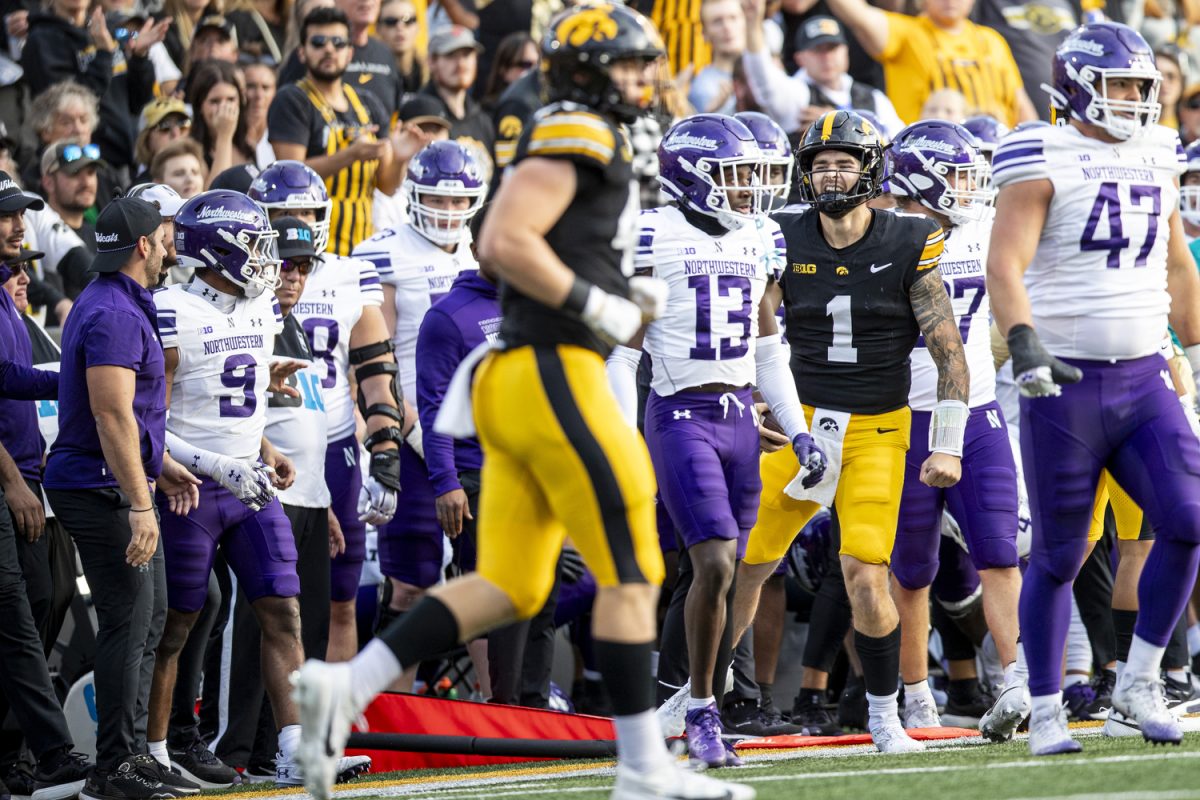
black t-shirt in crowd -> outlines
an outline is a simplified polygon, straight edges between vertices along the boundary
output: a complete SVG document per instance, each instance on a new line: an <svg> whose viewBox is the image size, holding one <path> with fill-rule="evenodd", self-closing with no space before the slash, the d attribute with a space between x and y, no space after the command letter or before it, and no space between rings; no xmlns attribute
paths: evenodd
<svg viewBox="0 0 1200 800"><path fill-rule="evenodd" d="M361 94L368 93L377 100L385 112L386 124L381 124L380 130L384 132L403 101L404 86L396 68L395 60L389 48L377 39L369 37L365 45L355 48L342 80ZM279 86L299 81L306 75L306 68L299 60L298 52L292 51L279 73Z"/></svg>
<svg viewBox="0 0 1200 800"><path fill-rule="evenodd" d="M464 106L464 116L460 118L455 116L438 93L432 82L421 89L421 93L435 98L442 106L446 117L451 123L450 138L465 145L472 146L489 160L493 152L495 139L495 125L490 114L468 94Z"/></svg>

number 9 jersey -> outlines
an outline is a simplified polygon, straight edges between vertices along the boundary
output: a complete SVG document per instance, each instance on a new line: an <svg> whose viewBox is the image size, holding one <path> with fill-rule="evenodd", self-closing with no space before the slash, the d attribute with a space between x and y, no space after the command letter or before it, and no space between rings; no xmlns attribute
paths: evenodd
<svg viewBox="0 0 1200 800"><path fill-rule="evenodd" d="M913 313L909 292L915 280L938 265L943 250L944 232L936 222L924 216L874 210L867 235L849 247L837 251L826 243L816 209L775 215L787 244L787 256L780 281L784 299L786 337L791 346L791 365L802 404L858 414L883 414L908 405L910 378L909 358L919 337L919 326Z"/></svg>
<svg viewBox="0 0 1200 800"><path fill-rule="evenodd" d="M1186 160L1177 133L1163 126L1151 126L1143 135L1108 144L1085 136L1072 126L1034 128L1006 137L993 156L993 183L998 189L1027 180L1050 180L1054 191L1035 256L1024 275L1036 328L1045 347L1056 356L1098 360L1139 358L1158 352L1171 302L1167 292L1166 265L1170 215L1178 208L1179 192L1174 180L1186 170Z"/></svg>
<svg viewBox="0 0 1200 800"><path fill-rule="evenodd" d="M787 251L778 224L766 217L748 223L739 229L713 237L692 225L676 206L669 206L641 212L639 238L635 259L635 271L665 280L670 288L665 314L647 328L643 346L653 359L652 387L659 396L668 396L686 388L717 382L743 387L755 383L754 343L758 335L758 308L769 280L777 280Z"/></svg>

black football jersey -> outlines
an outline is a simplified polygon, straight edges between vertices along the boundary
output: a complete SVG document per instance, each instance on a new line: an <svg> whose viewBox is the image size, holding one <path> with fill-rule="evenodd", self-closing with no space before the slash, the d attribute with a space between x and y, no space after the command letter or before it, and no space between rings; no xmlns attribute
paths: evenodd
<svg viewBox="0 0 1200 800"><path fill-rule="evenodd" d="M925 217L875 210L867 234L855 244L840 250L829 247L821 231L817 210L775 215L786 241L788 261L780 281L784 297L786 335L791 347L791 365L803 404L860 414L885 413L907 405L910 385L909 358L920 334L908 291L921 272L936 267L943 248L944 233L937 223Z"/></svg>
<svg viewBox="0 0 1200 800"><path fill-rule="evenodd" d="M580 106L559 102L540 111L523 132L512 163L517 165L526 158L539 157L569 160L576 168L577 181L575 196L565 212L546 234L546 241L562 261L578 275L607 292L629 297L628 276L632 274L633 249L637 232L638 198L632 170L632 149L623 130L607 118ZM605 355L611 350L575 313L550 307L531 299L506 284L501 291L502 320L501 339L507 348L529 345L577 344Z"/></svg>

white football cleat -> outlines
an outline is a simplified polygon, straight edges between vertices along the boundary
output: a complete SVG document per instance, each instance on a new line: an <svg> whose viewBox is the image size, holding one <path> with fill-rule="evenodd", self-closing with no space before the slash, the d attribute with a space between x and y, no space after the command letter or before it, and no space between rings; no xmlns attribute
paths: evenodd
<svg viewBox="0 0 1200 800"><path fill-rule="evenodd" d="M296 760L289 760L280 751L276 757L276 771L274 781L277 786L294 786L305 785L304 771ZM370 771L372 764L370 757L364 756L343 756L337 760L335 783L342 783L352 780Z"/></svg>
<svg viewBox="0 0 1200 800"><path fill-rule="evenodd" d="M906 695L904 706L901 712L902 724L905 729L934 728L942 726L935 701L931 694L922 694L911 696Z"/></svg>
<svg viewBox="0 0 1200 800"><path fill-rule="evenodd" d="M1141 728L1137 721L1126 716L1115 709L1110 709L1102 729L1102 735L1110 738L1133 737L1142 737Z"/></svg>
<svg viewBox="0 0 1200 800"><path fill-rule="evenodd" d="M1145 740L1149 742L1179 744L1182 739L1182 729L1177 719L1168 711L1162 683L1155 677L1138 677L1126 679L1123 674L1112 694L1113 709L1138 724Z"/></svg>
<svg viewBox="0 0 1200 800"><path fill-rule="evenodd" d="M980 720L979 726L980 734L992 742L1004 742L1010 740L1017 729L1030 713L1032 702L1027 683L1022 681L1008 686L1000 693L993 705Z"/></svg>
<svg viewBox="0 0 1200 800"><path fill-rule="evenodd" d="M889 721L877 724L869 724L872 740L878 751L884 753L901 753L920 752L926 749L925 744L910 737L901 725L897 717Z"/></svg>
<svg viewBox="0 0 1200 800"><path fill-rule="evenodd" d="M685 732L686 716L691 693L690 679L673 695L658 708L655 712L662 734L664 738L675 738L683 736Z"/></svg>
<svg viewBox="0 0 1200 800"><path fill-rule="evenodd" d="M328 800L331 787L340 780L347 780L370 769L370 760L366 759L365 767L360 760L365 757L350 759L342 757L352 724L360 719L359 710L355 708L350 691L352 682L349 664L310 660L291 676L293 688L292 696L299 708L301 724L301 739L292 763L284 764L277 762L277 781L290 784L300 777L308 792L317 800ZM358 769L353 775L346 775Z"/></svg>
<svg viewBox="0 0 1200 800"><path fill-rule="evenodd" d="M1066 708L1060 707L1042 715L1034 714L1030 716L1029 739L1030 752L1036 756L1064 754L1080 752L1082 748L1080 744L1071 738L1067 724Z"/></svg>
<svg viewBox="0 0 1200 800"><path fill-rule="evenodd" d="M683 769L674 762L670 762L661 768L649 773L636 772L630 768L617 764L616 780L610 800L754 800L756 793L754 789L743 784L720 781L701 774Z"/></svg>

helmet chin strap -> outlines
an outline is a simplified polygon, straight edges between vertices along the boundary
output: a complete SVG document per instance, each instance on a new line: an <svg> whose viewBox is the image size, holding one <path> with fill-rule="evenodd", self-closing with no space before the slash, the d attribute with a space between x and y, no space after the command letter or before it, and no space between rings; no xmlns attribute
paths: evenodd
<svg viewBox="0 0 1200 800"><path fill-rule="evenodd" d="M819 195L814 203L820 213L835 219L839 219L845 216L856 207L864 202L853 202L845 192L824 192Z"/></svg>

